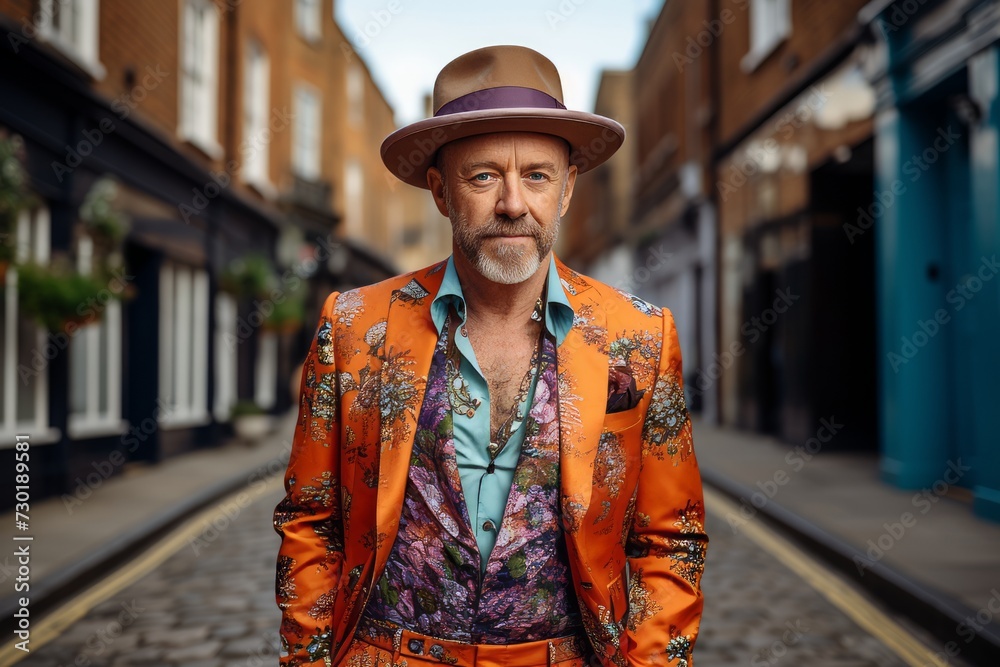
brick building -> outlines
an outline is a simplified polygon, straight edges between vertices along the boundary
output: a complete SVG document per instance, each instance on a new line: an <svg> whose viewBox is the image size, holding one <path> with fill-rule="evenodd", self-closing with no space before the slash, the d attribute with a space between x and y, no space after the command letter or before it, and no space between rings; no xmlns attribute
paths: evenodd
<svg viewBox="0 0 1000 667"><path fill-rule="evenodd" d="M873 181L872 123L875 95L864 74L872 37L856 19L864 2L815 3L804 0L762 0L723 6L717 18L724 24L714 44L718 61L715 194L719 212L720 343L716 357L698 382L718 385L722 423L772 434L791 442L803 442L814 434L821 418L834 416L848 425L828 447L876 448L874 248L872 234L850 239L843 231L871 201Z"/></svg>
<svg viewBox="0 0 1000 667"><path fill-rule="evenodd" d="M672 310L677 324L689 389L695 388L696 372L715 349L715 236L716 218L712 197L712 51L696 42L709 17L708 3L667 0L653 24L635 68L627 72L604 72L594 110L624 123L629 134L623 147L608 163L581 177L571 210L570 240L566 246L566 258L598 278ZM691 407L713 421L716 417L715 392L699 390L688 393Z"/></svg>
<svg viewBox="0 0 1000 667"><path fill-rule="evenodd" d="M32 433L35 494L63 492L94 471L94 462L113 461L115 474L128 462L151 461L214 443L229 432L230 410L237 401L250 399L269 412L288 408L290 377L303 353L322 300L330 290L375 281L396 270L388 260L408 238L401 229L425 225L408 211L409 194L387 179L377 153L379 141L394 128L392 111L334 21L332 4L311 0L184 0L174 3L115 0L0 0L0 136L23 138L22 160L34 202L19 213L13 228L12 266L4 264L0 329L0 467L11 467L13 434ZM128 293L128 299L101 301L94 317L68 334L47 331L20 313L26 305L17 288L28 276L19 266L38 265L43 274L65 264L86 275L101 256L80 208L106 180L113 179L113 207L129 219L128 231L114 257L124 259L120 273L108 290ZM251 293L241 287L251 266L266 267L264 288ZM301 301L298 311L280 306Z"/></svg>

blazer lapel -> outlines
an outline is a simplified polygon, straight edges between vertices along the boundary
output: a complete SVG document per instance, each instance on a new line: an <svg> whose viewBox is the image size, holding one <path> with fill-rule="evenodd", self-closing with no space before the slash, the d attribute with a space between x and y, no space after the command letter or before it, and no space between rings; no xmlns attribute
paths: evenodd
<svg viewBox="0 0 1000 667"><path fill-rule="evenodd" d="M376 494L377 501L376 522L378 533L375 568L373 572L381 572L389 555L395 537L405 491L417 422L426 390L426 381L437 340L437 332L430 314L430 306L443 280L444 262L414 275L413 279L392 293L387 317L385 355L381 369L380 404L385 405L404 399L408 407L390 423L382 416L383 425L379 444L379 484Z"/></svg>
<svg viewBox="0 0 1000 667"><path fill-rule="evenodd" d="M570 546L579 551L583 522L590 504L593 487L593 471L607 402L608 359L601 342L606 345L606 317L603 307L595 301L590 285L574 272L557 260L557 267L569 300L575 313L573 326L557 349L557 364L559 375L560 457L562 512Z"/></svg>

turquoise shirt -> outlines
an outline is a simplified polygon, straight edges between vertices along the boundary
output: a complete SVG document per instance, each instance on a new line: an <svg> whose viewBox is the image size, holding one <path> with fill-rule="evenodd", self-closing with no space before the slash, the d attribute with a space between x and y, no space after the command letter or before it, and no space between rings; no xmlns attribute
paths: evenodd
<svg viewBox="0 0 1000 667"><path fill-rule="evenodd" d="M483 571L496 541L525 434L525 421L514 421L510 438L496 459L494 473L488 473L489 457L487 446L490 441L490 401L487 383L476 359L474 351L467 336L455 335L455 344L461 356L460 373L475 407L462 410L453 405L454 435L457 463L471 524L479 549ZM572 327L574 315L559 278L554 258L551 254L546 286L545 328L559 345ZM465 301L453 257L449 257L441 286L431 306L432 319L440 336L451 305L457 314L459 327L466 322ZM519 414L526 415L533 398L537 377L536 373L531 382L529 392L519 407Z"/></svg>

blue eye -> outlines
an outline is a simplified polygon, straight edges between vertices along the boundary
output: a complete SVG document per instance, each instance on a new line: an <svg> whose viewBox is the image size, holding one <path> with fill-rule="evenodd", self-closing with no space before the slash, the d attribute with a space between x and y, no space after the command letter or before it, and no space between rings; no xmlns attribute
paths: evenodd
<svg viewBox="0 0 1000 667"><path fill-rule="evenodd" d="M485 173L481 173L474 176L473 179L482 182L484 182L489 179L489 174Z"/></svg>
<svg viewBox="0 0 1000 667"><path fill-rule="evenodd" d="M539 181L544 179L545 178L544 174L538 173L540 172L536 172L529 174L528 178L532 180Z"/></svg>

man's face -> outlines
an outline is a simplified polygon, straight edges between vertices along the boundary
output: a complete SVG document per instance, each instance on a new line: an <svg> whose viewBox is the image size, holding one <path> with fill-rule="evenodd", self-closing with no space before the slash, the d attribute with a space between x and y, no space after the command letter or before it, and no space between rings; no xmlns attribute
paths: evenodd
<svg viewBox="0 0 1000 667"><path fill-rule="evenodd" d="M569 150L565 140L549 135L530 133L497 133L467 138L446 144L439 155L438 166L428 170L428 183L439 210L452 221L454 244L464 258L483 276L496 283L515 284L526 280L538 271L556 239L560 220L568 208L577 174L577 167L568 164Z"/></svg>

